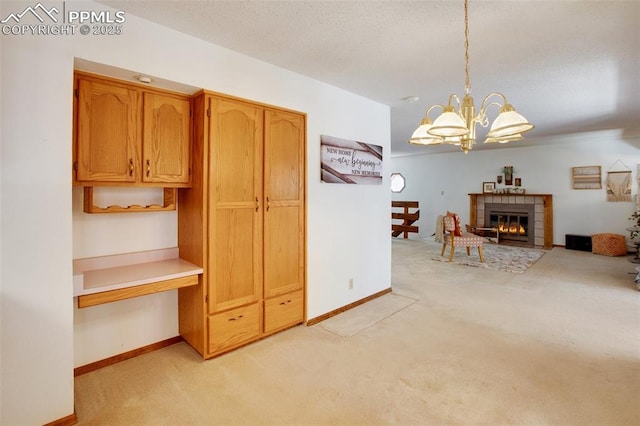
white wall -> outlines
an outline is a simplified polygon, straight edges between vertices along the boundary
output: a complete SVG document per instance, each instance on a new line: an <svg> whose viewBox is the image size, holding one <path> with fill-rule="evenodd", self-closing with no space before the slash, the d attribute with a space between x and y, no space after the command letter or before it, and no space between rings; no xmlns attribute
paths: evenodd
<svg viewBox="0 0 640 426"><path fill-rule="evenodd" d="M553 243L557 245L565 245L565 234L590 235L596 233L607 232L629 235L625 228L632 225L628 218L635 209L635 202L606 202L606 171L632 170L633 183L632 195L638 194L638 165L640 161L640 138L623 138L619 131L603 131L558 138L551 144L528 147L518 147L517 142L510 143L513 148L485 151L471 151L465 156L462 152L392 158L390 172L401 172L407 180L407 186L404 192L392 195L393 200L419 200L421 215L419 222L420 235L410 234L414 238L430 237L434 231L436 217L448 210L459 212L464 223L469 221L469 193L482 193L482 181L495 181L503 166L512 165L515 171L514 176L522 178L522 186L529 193L548 193L553 195L554 236ZM600 165L602 169L603 190L573 190L571 186L571 167ZM505 188L504 182L498 188Z"/></svg>
<svg viewBox="0 0 640 426"><path fill-rule="evenodd" d="M81 192L71 187L72 77L74 57L148 74L169 80L297 110L307 112L308 164L308 235L308 318L313 318L390 286L390 230L388 172L381 186L330 185L320 183L320 134L324 134L382 145L389 161L389 107L310 79L127 15L123 36L0 36L2 41L2 150L1 199L2 211L1 274L1 321L2 399L0 424L41 424L73 413L73 367L177 335L176 291L79 310L72 307L72 258L168 247L176 245L176 213L156 213L112 215L87 215L81 212ZM2 3L0 13L3 17L33 4L25 2ZM106 10L102 4L66 2L67 10ZM355 290L348 290L347 281L354 277Z"/></svg>
<svg viewBox="0 0 640 426"><path fill-rule="evenodd" d="M74 367L80 366L178 335L177 314L177 290L78 310L74 297L74 336ZM87 214L83 212L83 189L79 187L73 189L72 205L73 223L73 259L173 247L177 246L177 216L176 211L123 214ZM161 188L128 190L108 188L95 188L94 199L97 205L104 206L114 204L123 205L160 203Z"/></svg>
<svg viewBox="0 0 640 426"><path fill-rule="evenodd" d="M71 134L69 104L72 64L67 46L53 39L24 37L14 41L2 35L2 80L1 84L2 120L2 185L1 298L1 352L2 424L40 424L71 414L73 410L73 372L71 270L71 235L70 146ZM4 17L7 11L3 2L0 14Z"/></svg>

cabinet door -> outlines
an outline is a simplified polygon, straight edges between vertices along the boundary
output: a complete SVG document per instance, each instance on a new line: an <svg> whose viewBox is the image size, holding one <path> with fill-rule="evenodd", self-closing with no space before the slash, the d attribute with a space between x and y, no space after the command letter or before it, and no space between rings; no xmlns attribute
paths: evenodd
<svg viewBox="0 0 640 426"><path fill-rule="evenodd" d="M304 282L304 221L305 215L304 211L305 135L305 125L304 116L280 111L265 111L265 171L264 189L265 199L264 230L265 246L264 250L265 272L265 298L303 288Z"/></svg>
<svg viewBox="0 0 640 426"><path fill-rule="evenodd" d="M218 311L260 300L262 295L262 180L263 109L255 106L229 100L210 98L210 115L209 212L208 264L209 268L209 314Z"/></svg>
<svg viewBox="0 0 640 426"><path fill-rule="evenodd" d="M153 93L144 93L144 114L142 156L142 181L158 183L189 183L190 153L190 100Z"/></svg>
<svg viewBox="0 0 640 426"><path fill-rule="evenodd" d="M137 155L140 139L138 94L136 90L89 80L78 79L77 143L77 181L134 182L139 174L139 159Z"/></svg>

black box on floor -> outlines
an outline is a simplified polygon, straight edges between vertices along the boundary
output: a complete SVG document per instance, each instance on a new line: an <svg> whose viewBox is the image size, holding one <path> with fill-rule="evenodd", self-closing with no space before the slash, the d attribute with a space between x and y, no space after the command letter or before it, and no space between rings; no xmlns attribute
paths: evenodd
<svg viewBox="0 0 640 426"><path fill-rule="evenodd" d="M568 249L584 251L591 252L592 250L592 241L591 236L580 235L566 234L565 237L565 248Z"/></svg>

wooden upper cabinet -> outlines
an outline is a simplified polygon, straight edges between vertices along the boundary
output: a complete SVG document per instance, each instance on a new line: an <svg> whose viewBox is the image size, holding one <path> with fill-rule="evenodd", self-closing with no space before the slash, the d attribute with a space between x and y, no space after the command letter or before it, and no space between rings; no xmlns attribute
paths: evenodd
<svg viewBox="0 0 640 426"><path fill-rule="evenodd" d="M139 124L138 91L95 81L80 79L78 83L77 122L77 180L89 182L99 181L104 182L135 182L139 171L139 159L137 155L139 143Z"/></svg>
<svg viewBox="0 0 640 426"><path fill-rule="evenodd" d="M179 183L189 183L190 153L190 103L189 99L183 99L170 96L152 93L144 93L144 100L143 109L144 113L142 159L143 163L142 182Z"/></svg>
<svg viewBox="0 0 640 426"><path fill-rule="evenodd" d="M120 81L77 73L76 86L75 147L75 182L86 186L107 185L186 187L190 185L191 147L191 100L188 96L146 88Z"/></svg>
<svg viewBox="0 0 640 426"><path fill-rule="evenodd" d="M303 288L304 282L304 193L305 120L302 115L282 111L266 110L265 115L264 182L265 205L264 224L264 255L265 273L264 280L265 298Z"/></svg>

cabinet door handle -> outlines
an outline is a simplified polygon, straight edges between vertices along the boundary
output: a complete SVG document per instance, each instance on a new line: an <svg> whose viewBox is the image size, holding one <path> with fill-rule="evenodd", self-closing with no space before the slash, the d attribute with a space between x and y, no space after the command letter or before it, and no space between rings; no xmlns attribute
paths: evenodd
<svg viewBox="0 0 640 426"><path fill-rule="evenodd" d="M129 162L129 176L133 176L134 168L133 160L130 157Z"/></svg>
<svg viewBox="0 0 640 426"><path fill-rule="evenodd" d="M270 207L270 200L268 196L266 198L267 203L267 207L266 210L269 211Z"/></svg>
<svg viewBox="0 0 640 426"><path fill-rule="evenodd" d="M147 169L146 172L146 176L149 177L150 175L150 160L147 159L146 162Z"/></svg>
<svg viewBox="0 0 640 426"><path fill-rule="evenodd" d="M259 200L257 196L256 195L255 200L256 204L255 211L258 212L259 210Z"/></svg>
<svg viewBox="0 0 640 426"><path fill-rule="evenodd" d="M291 303L291 300L287 300L286 302L281 302L280 305L285 305Z"/></svg>
<svg viewBox="0 0 640 426"><path fill-rule="evenodd" d="M239 316L227 319L229 320L227 321L234 321L239 320L243 318L243 315L239 315Z"/></svg>

